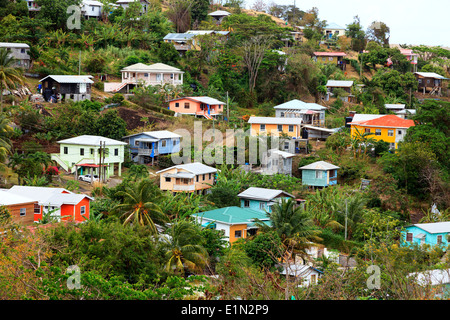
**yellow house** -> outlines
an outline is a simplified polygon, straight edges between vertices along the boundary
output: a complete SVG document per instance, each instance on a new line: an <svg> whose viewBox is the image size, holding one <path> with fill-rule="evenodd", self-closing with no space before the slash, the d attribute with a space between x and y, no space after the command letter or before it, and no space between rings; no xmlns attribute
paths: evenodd
<svg viewBox="0 0 450 320"><path fill-rule="evenodd" d="M301 136L301 130L302 118L291 118L269 117L261 117L251 116L248 121L249 124L251 124L251 136L265 135L280 134L284 133L290 137L297 138Z"/></svg>
<svg viewBox="0 0 450 320"><path fill-rule="evenodd" d="M346 64L344 58L346 56L345 52L313 52L313 60L322 64L332 64L340 68L340 69L345 70L346 68Z"/></svg>
<svg viewBox="0 0 450 320"><path fill-rule="evenodd" d="M198 162L190 163L178 165L156 172L158 174L160 174L160 189L164 191L170 191L174 193L179 192L186 192L190 193L195 192L198 194L205 194L207 189L211 188L215 181L217 169Z"/></svg>
<svg viewBox="0 0 450 320"><path fill-rule="evenodd" d="M368 137L377 140L382 140L389 143L391 149L398 149L398 143L404 139L408 128L415 125L413 120L403 119L395 115L390 114L385 116L373 117L373 119L359 120L359 121L355 119L348 124L351 126L351 137L357 137L358 133L362 134L367 133L373 133Z"/></svg>

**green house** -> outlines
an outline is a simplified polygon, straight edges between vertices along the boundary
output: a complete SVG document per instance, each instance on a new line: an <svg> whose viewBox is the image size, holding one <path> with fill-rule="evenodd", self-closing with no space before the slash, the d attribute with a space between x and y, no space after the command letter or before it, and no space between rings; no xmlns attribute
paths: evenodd
<svg viewBox="0 0 450 320"><path fill-rule="evenodd" d="M324 161L318 161L299 168L302 173L302 184L315 187L325 187L337 184L337 172L339 167Z"/></svg>

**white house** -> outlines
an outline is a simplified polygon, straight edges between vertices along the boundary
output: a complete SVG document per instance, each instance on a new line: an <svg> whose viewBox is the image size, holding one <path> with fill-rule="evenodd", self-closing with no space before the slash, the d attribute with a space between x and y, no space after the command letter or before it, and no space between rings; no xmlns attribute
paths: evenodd
<svg viewBox="0 0 450 320"><path fill-rule="evenodd" d="M76 178L80 174L94 174L99 175L101 166L103 168L102 175L109 177L115 174L121 176L121 167L124 161L124 147L127 143L120 141L100 136L83 135L76 137L58 141L60 148L60 153L51 154L51 159L57 162L64 170L75 174Z"/></svg>
<svg viewBox="0 0 450 320"><path fill-rule="evenodd" d="M95 18L100 19L102 14L102 8L103 4L101 2L93 0L83 0L81 4L81 11L84 16L89 19L90 18Z"/></svg>
<svg viewBox="0 0 450 320"><path fill-rule="evenodd" d="M345 35L346 28L339 25L333 22L328 24L327 25L323 31L325 36L327 40L331 39L334 36L339 37Z"/></svg>
<svg viewBox="0 0 450 320"><path fill-rule="evenodd" d="M104 92L120 92L129 93L130 90L139 84L146 86L151 85L165 85L163 84L179 85L183 85L183 76L184 72L177 68L161 63L156 63L151 65L147 65L142 63L137 63L126 67L121 70L122 77L122 81L118 83L104 83Z"/></svg>
<svg viewBox="0 0 450 320"><path fill-rule="evenodd" d="M151 4L146 0L118 0L116 3L116 5L121 6L125 11L130 5L130 4L137 1L140 2L141 6L141 14L145 14L147 12L148 6Z"/></svg>
<svg viewBox="0 0 450 320"><path fill-rule="evenodd" d="M16 59L16 63L14 65L18 67L20 67L26 69L30 68L30 64L31 60L29 53L30 47L28 44L22 43L14 43L0 42L0 48L6 48L9 53L9 56L15 59Z"/></svg>
<svg viewBox="0 0 450 320"><path fill-rule="evenodd" d="M289 264L287 270L286 269L285 265L283 265L283 270L279 273L282 275L288 274L288 276L298 282L298 287L304 287L312 285L317 284L318 279L323 273L323 272L309 265Z"/></svg>

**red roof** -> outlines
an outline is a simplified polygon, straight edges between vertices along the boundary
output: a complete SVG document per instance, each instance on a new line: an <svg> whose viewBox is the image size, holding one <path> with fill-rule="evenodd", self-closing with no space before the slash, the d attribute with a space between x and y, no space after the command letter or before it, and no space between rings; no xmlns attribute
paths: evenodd
<svg viewBox="0 0 450 320"><path fill-rule="evenodd" d="M364 126L384 127L397 128L408 128L415 125L413 120L403 119L395 115L390 114L392 115L388 115L380 117L375 119L363 121L359 121L357 124Z"/></svg>
<svg viewBox="0 0 450 320"><path fill-rule="evenodd" d="M346 53L344 52L314 52L314 55L317 56L346 56Z"/></svg>

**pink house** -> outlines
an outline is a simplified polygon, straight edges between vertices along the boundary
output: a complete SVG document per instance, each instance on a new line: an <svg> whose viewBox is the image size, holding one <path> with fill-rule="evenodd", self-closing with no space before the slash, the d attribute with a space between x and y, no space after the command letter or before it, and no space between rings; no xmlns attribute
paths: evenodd
<svg viewBox="0 0 450 320"><path fill-rule="evenodd" d="M169 109L173 111L177 114L182 114L193 115L197 117L204 117L208 119L212 119L218 115L223 113L225 103L213 98L205 96L198 97L185 97L172 100L169 101Z"/></svg>
<svg viewBox="0 0 450 320"><path fill-rule="evenodd" d="M417 71L418 55L419 54L413 53L414 52L410 49L407 49L399 48L400 51L407 59L413 66L413 72L415 72Z"/></svg>

